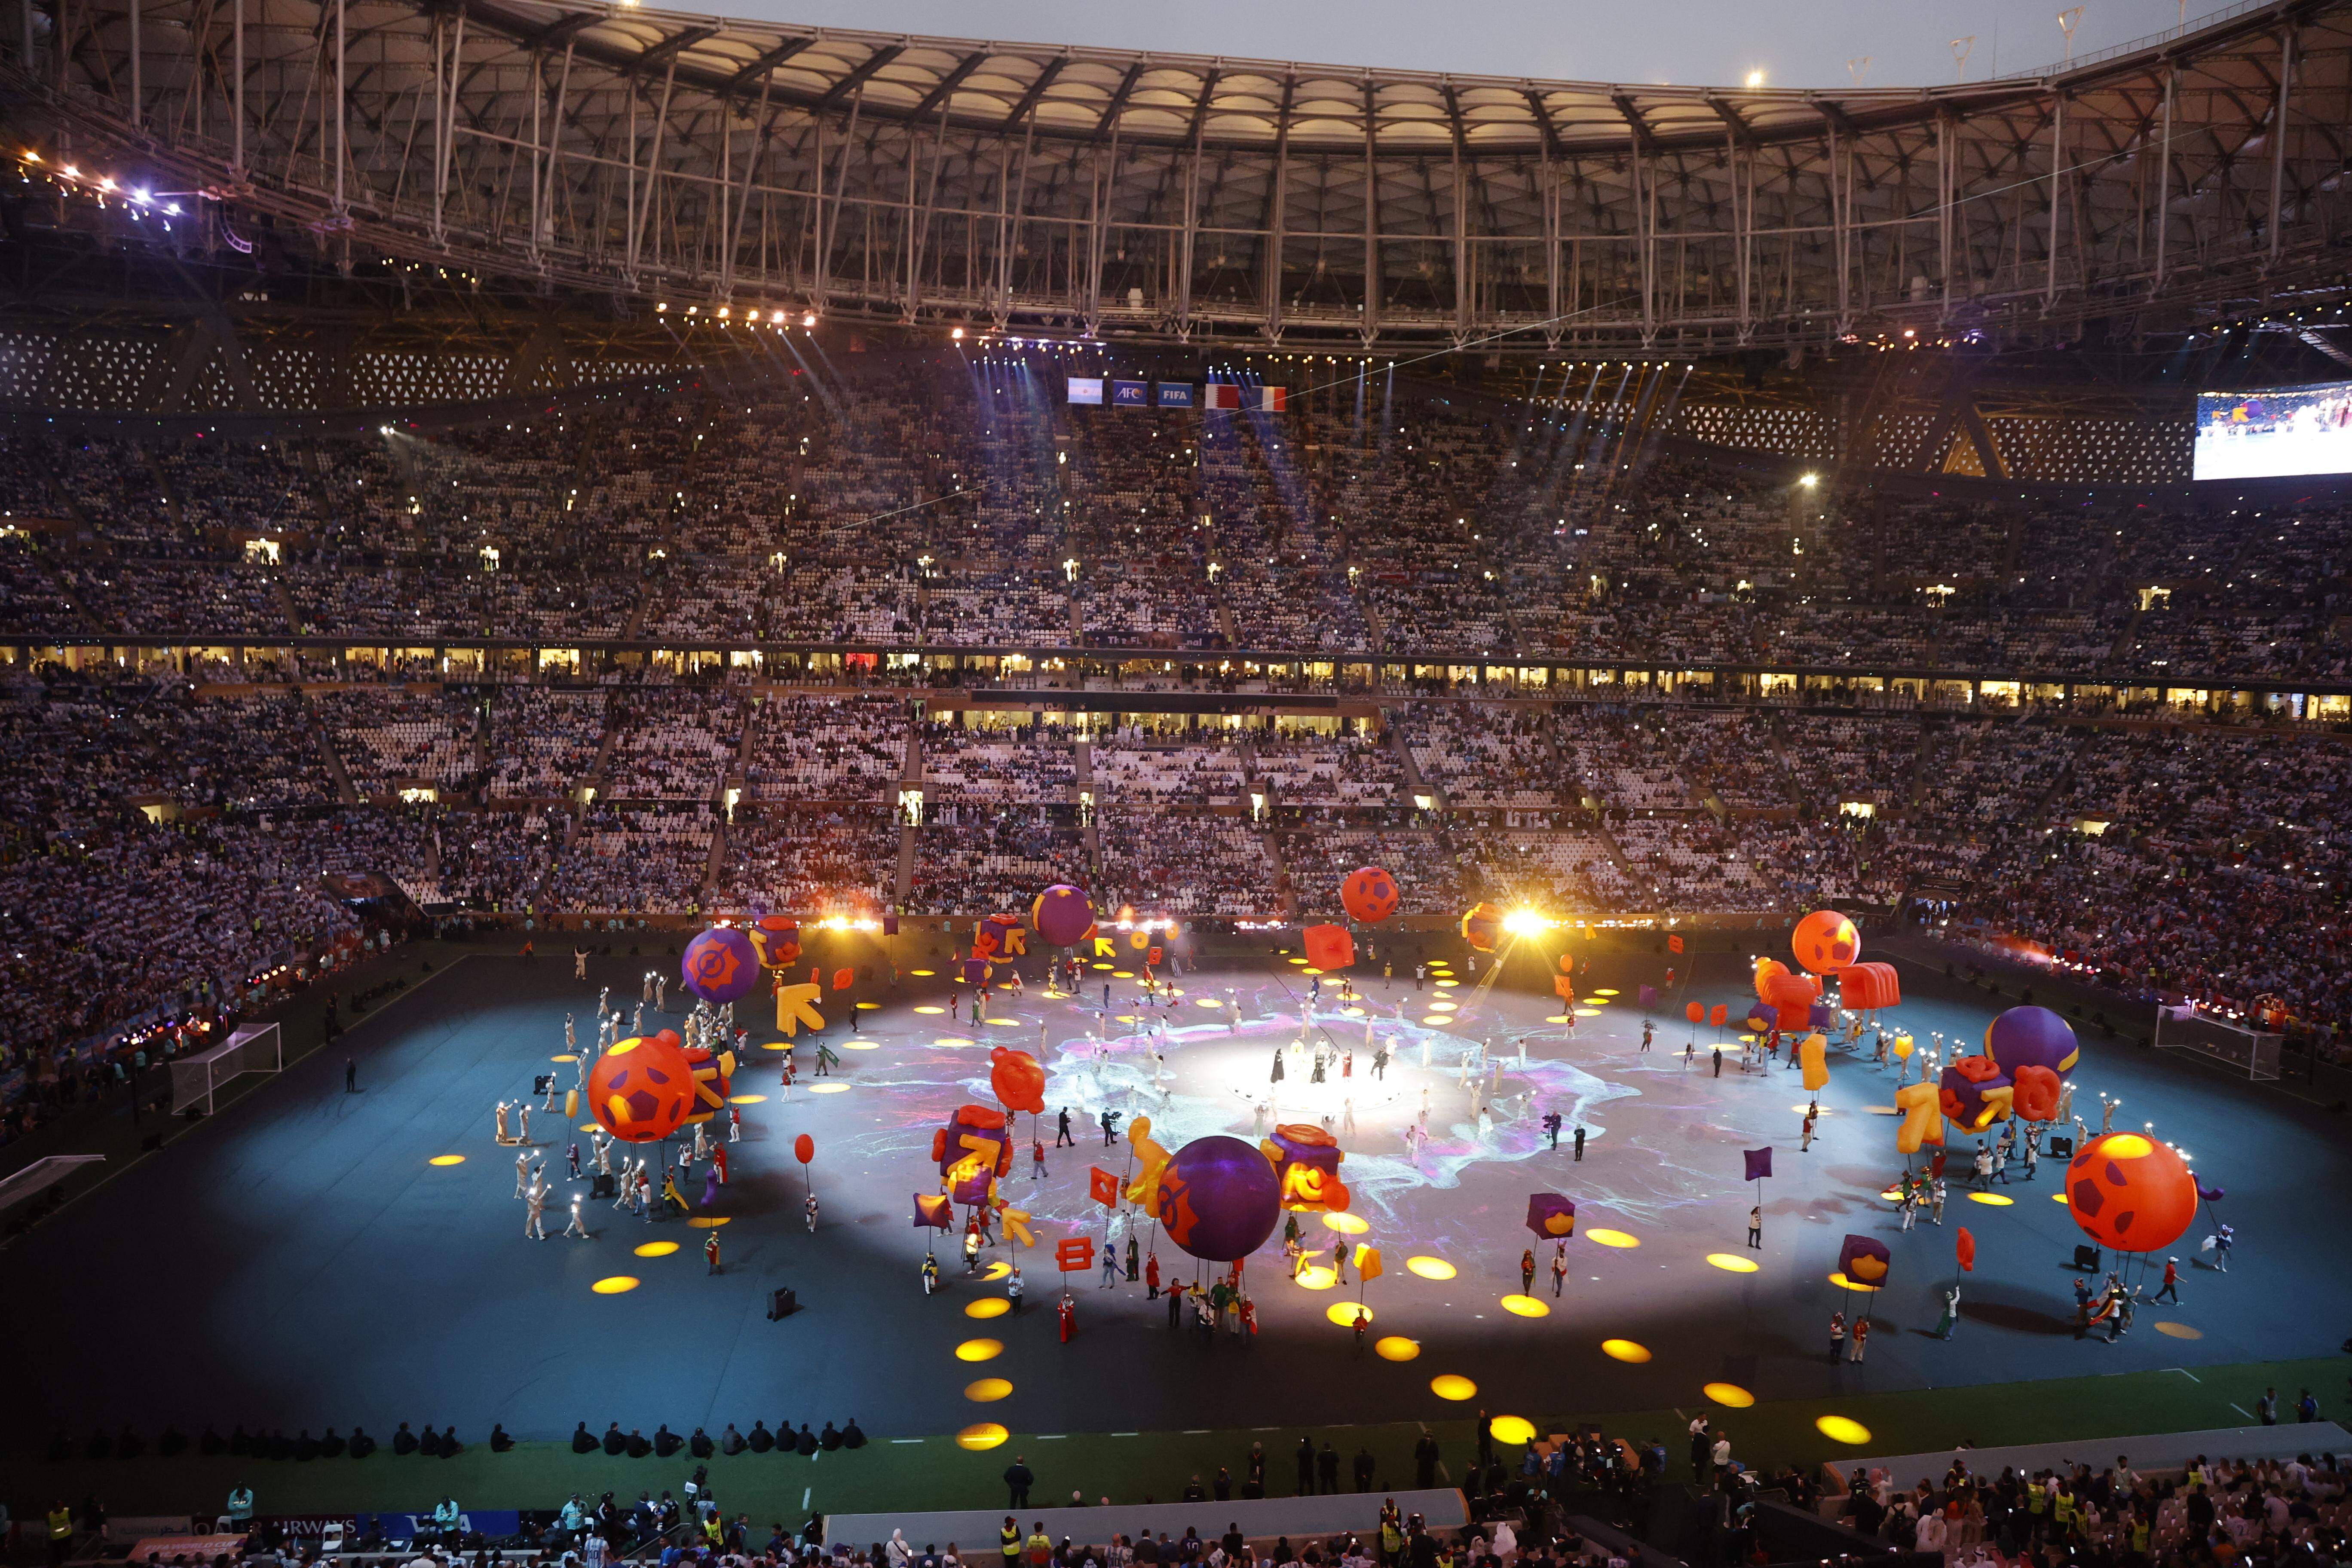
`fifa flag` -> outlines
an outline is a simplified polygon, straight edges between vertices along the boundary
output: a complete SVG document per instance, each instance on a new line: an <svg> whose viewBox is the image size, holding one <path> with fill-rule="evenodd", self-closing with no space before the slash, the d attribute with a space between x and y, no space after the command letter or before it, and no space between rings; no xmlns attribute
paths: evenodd
<svg viewBox="0 0 2352 1568"><path fill-rule="evenodd" d="M1143 381L1114 380L1110 382L1112 406L1140 408L1147 406L1149 384Z"/></svg>
<svg viewBox="0 0 2352 1568"><path fill-rule="evenodd" d="M1157 383L1158 406L1191 408L1195 405L1194 388L1191 383Z"/></svg>
<svg viewBox="0 0 2352 1568"><path fill-rule="evenodd" d="M1074 405L1101 405L1104 402L1104 382L1102 378L1072 376L1067 379L1067 402Z"/></svg>
<svg viewBox="0 0 2352 1568"><path fill-rule="evenodd" d="M1232 384L1210 384L1204 387L1205 406L1213 408L1254 410L1277 412L1286 410L1286 386L1260 386L1245 387Z"/></svg>

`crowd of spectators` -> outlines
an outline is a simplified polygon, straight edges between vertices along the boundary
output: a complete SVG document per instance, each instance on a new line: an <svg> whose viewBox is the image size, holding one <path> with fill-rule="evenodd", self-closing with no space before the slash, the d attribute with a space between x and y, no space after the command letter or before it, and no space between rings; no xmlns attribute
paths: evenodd
<svg viewBox="0 0 2352 1568"><path fill-rule="evenodd" d="M2230 1461L2198 1456L2185 1467L2143 1475L2121 1454L2107 1467L2079 1463L2025 1474L2006 1466L1997 1477L1974 1473L1962 1449L1940 1480L1922 1479L1907 1490L1895 1486L1884 1471L1855 1470L1823 1506L1853 1530L1900 1552L1942 1555L1947 1562L2031 1560L2178 1564L2225 1562L2267 1564L2340 1558L2352 1517L2346 1501L2347 1475L2335 1456Z"/></svg>
<svg viewBox="0 0 2352 1568"><path fill-rule="evenodd" d="M1264 834L1241 818L1220 815L1126 809L1113 804L1098 814L1096 825L1100 866L1096 884L1105 904L1181 917L1276 917L1283 907Z"/></svg>

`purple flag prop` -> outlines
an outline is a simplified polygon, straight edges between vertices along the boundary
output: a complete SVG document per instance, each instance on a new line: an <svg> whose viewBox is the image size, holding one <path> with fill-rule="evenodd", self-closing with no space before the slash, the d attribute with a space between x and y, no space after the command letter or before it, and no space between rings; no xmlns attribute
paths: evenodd
<svg viewBox="0 0 2352 1568"><path fill-rule="evenodd" d="M1755 1181L1772 1176L1772 1146L1743 1151L1746 1173L1743 1180Z"/></svg>
<svg viewBox="0 0 2352 1568"><path fill-rule="evenodd" d="M1540 1237L1559 1238L1574 1235L1574 1203L1559 1194L1538 1193L1530 1195L1526 1224L1530 1230Z"/></svg>
<svg viewBox="0 0 2352 1568"><path fill-rule="evenodd" d="M976 985L985 983L989 977L990 965L986 961L978 959L967 959L962 963L961 976L964 983Z"/></svg>
<svg viewBox="0 0 2352 1568"><path fill-rule="evenodd" d="M1657 988L1648 984L1641 984L1638 989L1639 1005L1645 1010L1653 1007L1657 1004L1659 994Z"/></svg>
<svg viewBox="0 0 2352 1568"><path fill-rule="evenodd" d="M1808 1026L1812 1029L1827 1029L1834 1024L1834 1011L1828 1004L1817 1002L1809 1005Z"/></svg>
<svg viewBox="0 0 2352 1568"><path fill-rule="evenodd" d="M1849 1234L1843 1237L1837 1271L1854 1285L1871 1288L1881 1288L1886 1280L1892 1254L1884 1244L1871 1237Z"/></svg>

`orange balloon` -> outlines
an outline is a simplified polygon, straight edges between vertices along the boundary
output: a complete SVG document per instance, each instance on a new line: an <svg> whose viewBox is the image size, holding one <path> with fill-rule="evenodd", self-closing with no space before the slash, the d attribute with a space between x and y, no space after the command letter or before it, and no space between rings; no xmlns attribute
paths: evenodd
<svg viewBox="0 0 2352 1568"><path fill-rule="evenodd" d="M590 1071L587 1088L591 1114L604 1130L621 1142L637 1143L658 1142L682 1126L696 1100L692 1068L681 1048L656 1037L624 1038L604 1052Z"/></svg>
<svg viewBox="0 0 2352 1568"><path fill-rule="evenodd" d="M1851 920L1836 910L1825 910L1808 914L1796 925L1791 941L1792 952L1802 968L1817 974L1842 971L1859 958L1861 945L1858 931Z"/></svg>
<svg viewBox="0 0 2352 1568"><path fill-rule="evenodd" d="M2101 1245L2121 1251L2144 1253L2160 1249L2179 1238L2194 1220L2199 1199L2195 1179L2175 1150L2142 1133L2116 1131L2093 1139L2077 1153L2068 1167L2065 1186L2069 1211L2079 1226Z"/></svg>
<svg viewBox="0 0 2352 1568"><path fill-rule="evenodd" d="M1773 977L1789 973L1787 966L1769 957L1757 960L1754 970L1753 984L1759 1001L1770 1001L1769 986Z"/></svg>

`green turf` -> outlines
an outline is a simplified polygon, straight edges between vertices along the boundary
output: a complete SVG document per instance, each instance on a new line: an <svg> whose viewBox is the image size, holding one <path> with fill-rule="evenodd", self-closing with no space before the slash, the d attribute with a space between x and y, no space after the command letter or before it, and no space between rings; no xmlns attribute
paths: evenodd
<svg viewBox="0 0 2352 1568"><path fill-rule="evenodd" d="M1360 1445L1373 1452L1380 1490L1410 1484L1418 1423L1358 1426L1136 1433L1017 1434L997 1449L967 1451L947 1436L802 1458L748 1454L709 1461L716 1494L730 1512L747 1511L757 1524L797 1524L804 1513L1002 1507L1001 1472L1018 1452L1038 1476L1032 1504L1067 1500L1075 1489L1090 1503L1176 1500L1192 1474L1210 1483L1221 1463L1239 1476L1251 1442L1265 1444L1275 1493L1290 1492L1294 1449L1302 1433L1334 1443L1346 1473ZM2345 1361L2324 1359L2147 1373L1763 1404L1746 1410L1704 1407L1733 1442L1735 1458L1759 1467L1954 1447L2103 1439L2252 1424L2248 1411L2264 1385L2276 1385L2289 1402L2305 1386L2328 1402L2342 1392ZM526 1443L501 1456L477 1443L453 1460L391 1457L299 1462L194 1457L51 1464L18 1450L5 1466L9 1506L19 1518L36 1514L56 1497L98 1496L116 1515L216 1511L233 1484L251 1484L262 1513L422 1511L445 1494L471 1508L553 1507L567 1495L677 1490L694 1462L573 1455L562 1444ZM1662 1439L1679 1471L1687 1421L1702 1407L1550 1415L1538 1423L1557 1431L1587 1420L1617 1436ZM1468 1418L1433 1425L1454 1479L1473 1441ZM1834 1413L1863 1423L1872 1434L1864 1447L1834 1443L1815 1429L1816 1417Z"/></svg>

